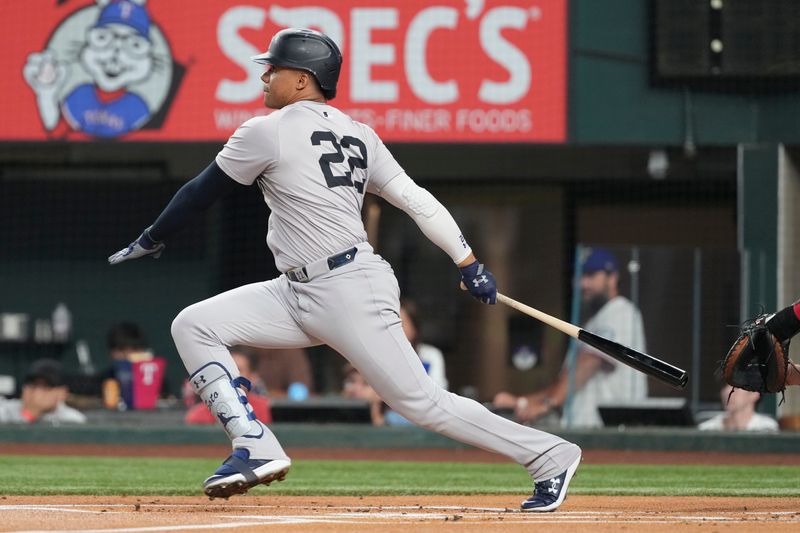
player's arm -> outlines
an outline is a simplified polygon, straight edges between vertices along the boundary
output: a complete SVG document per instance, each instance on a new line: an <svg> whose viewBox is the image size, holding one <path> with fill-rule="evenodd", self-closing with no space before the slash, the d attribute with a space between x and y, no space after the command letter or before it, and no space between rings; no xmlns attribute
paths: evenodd
<svg viewBox="0 0 800 533"><path fill-rule="evenodd" d="M493 275L476 259L457 224L450 213L430 192L416 184L405 172L397 175L382 187L378 194L390 203L408 214L418 226L426 237L448 254L461 271L463 285L470 294L484 303L492 304L496 302L496 285Z"/></svg>
<svg viewBox="0 0 800 533"><path fill-rule="evenodd" d="M117 252L108 258L109 263L113 265L129 259L135 259L149 254L154 258L159 257L164 247L164 241L196 216L204 212L218 199L245 185L241 184L230 177L222 170L216 162L213 162L197 176L183 185L177 192L153 224L144 230L140 236L127 247Z"/></svg>

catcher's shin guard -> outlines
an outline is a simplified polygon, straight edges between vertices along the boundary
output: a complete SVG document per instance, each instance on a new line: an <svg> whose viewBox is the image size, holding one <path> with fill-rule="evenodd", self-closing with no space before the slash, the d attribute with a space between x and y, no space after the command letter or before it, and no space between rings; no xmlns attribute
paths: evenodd
<svg viewBox="0 0 800 533"><path fill-rule="evenodd" d="M250 386L249 381L241 377L233 379L226 369L218 363L212 362L197 370L190 378L192 385L210 411L219 421L231 440L239 437L246 436L251 432L255 434L261 433L263 429L258 422L245 394L240 390L242 386L249 390Z"/></svg>

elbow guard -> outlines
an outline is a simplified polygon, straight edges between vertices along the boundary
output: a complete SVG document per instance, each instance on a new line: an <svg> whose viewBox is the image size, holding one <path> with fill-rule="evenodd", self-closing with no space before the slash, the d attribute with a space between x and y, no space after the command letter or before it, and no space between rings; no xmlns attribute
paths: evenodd
<svg viewBox="0 0 800 533"><path fill-rule="evenodd" d="M412 182L405 187L402 192L402 197L404 201L406 209L418 216L423 216L426 218L432 218L437 212L441 204L429 191L419 186Z"/></svg>

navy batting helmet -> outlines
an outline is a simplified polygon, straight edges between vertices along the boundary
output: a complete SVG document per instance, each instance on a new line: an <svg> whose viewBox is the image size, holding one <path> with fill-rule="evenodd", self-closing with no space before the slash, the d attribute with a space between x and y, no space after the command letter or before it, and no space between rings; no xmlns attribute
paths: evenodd
<svg viewBox="0 0 800 533"><path fill-rule="evenodd" d="M322 33L309 29L289 28L280 31L274 35L266 52L250 58L257 63L300 69L310 72L316 79L327 99L334 99L342 61L342 55L338 47L332 39Z"/></svg>

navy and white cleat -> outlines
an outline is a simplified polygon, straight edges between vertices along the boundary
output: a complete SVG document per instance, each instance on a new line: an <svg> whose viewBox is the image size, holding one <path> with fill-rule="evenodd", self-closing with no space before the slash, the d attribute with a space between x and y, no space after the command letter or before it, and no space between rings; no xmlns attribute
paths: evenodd
<svg viewBox="0 0 800 533"><path fill-rule="evenodd" d="M212 476L206 479L203 484L205 494L211 498L228 498L233 495L244 494L251 488L260 484L269 484L273 481L283 481L290 468L291 464L290 460L270 460L250 459L248 450L243 448L235 448L232 453L215 472Z"/></svg>
<svg viewBox="0 0 800 533"><path fill-rule="evenodd" d="M579 465L582 457L580 455L564 472L559 475L552 478L541 481L535 483L533 493L531 497L522 502L521 509L524 512L550 512L554 511L562 504L566 497L569 484Z"/></svg>

